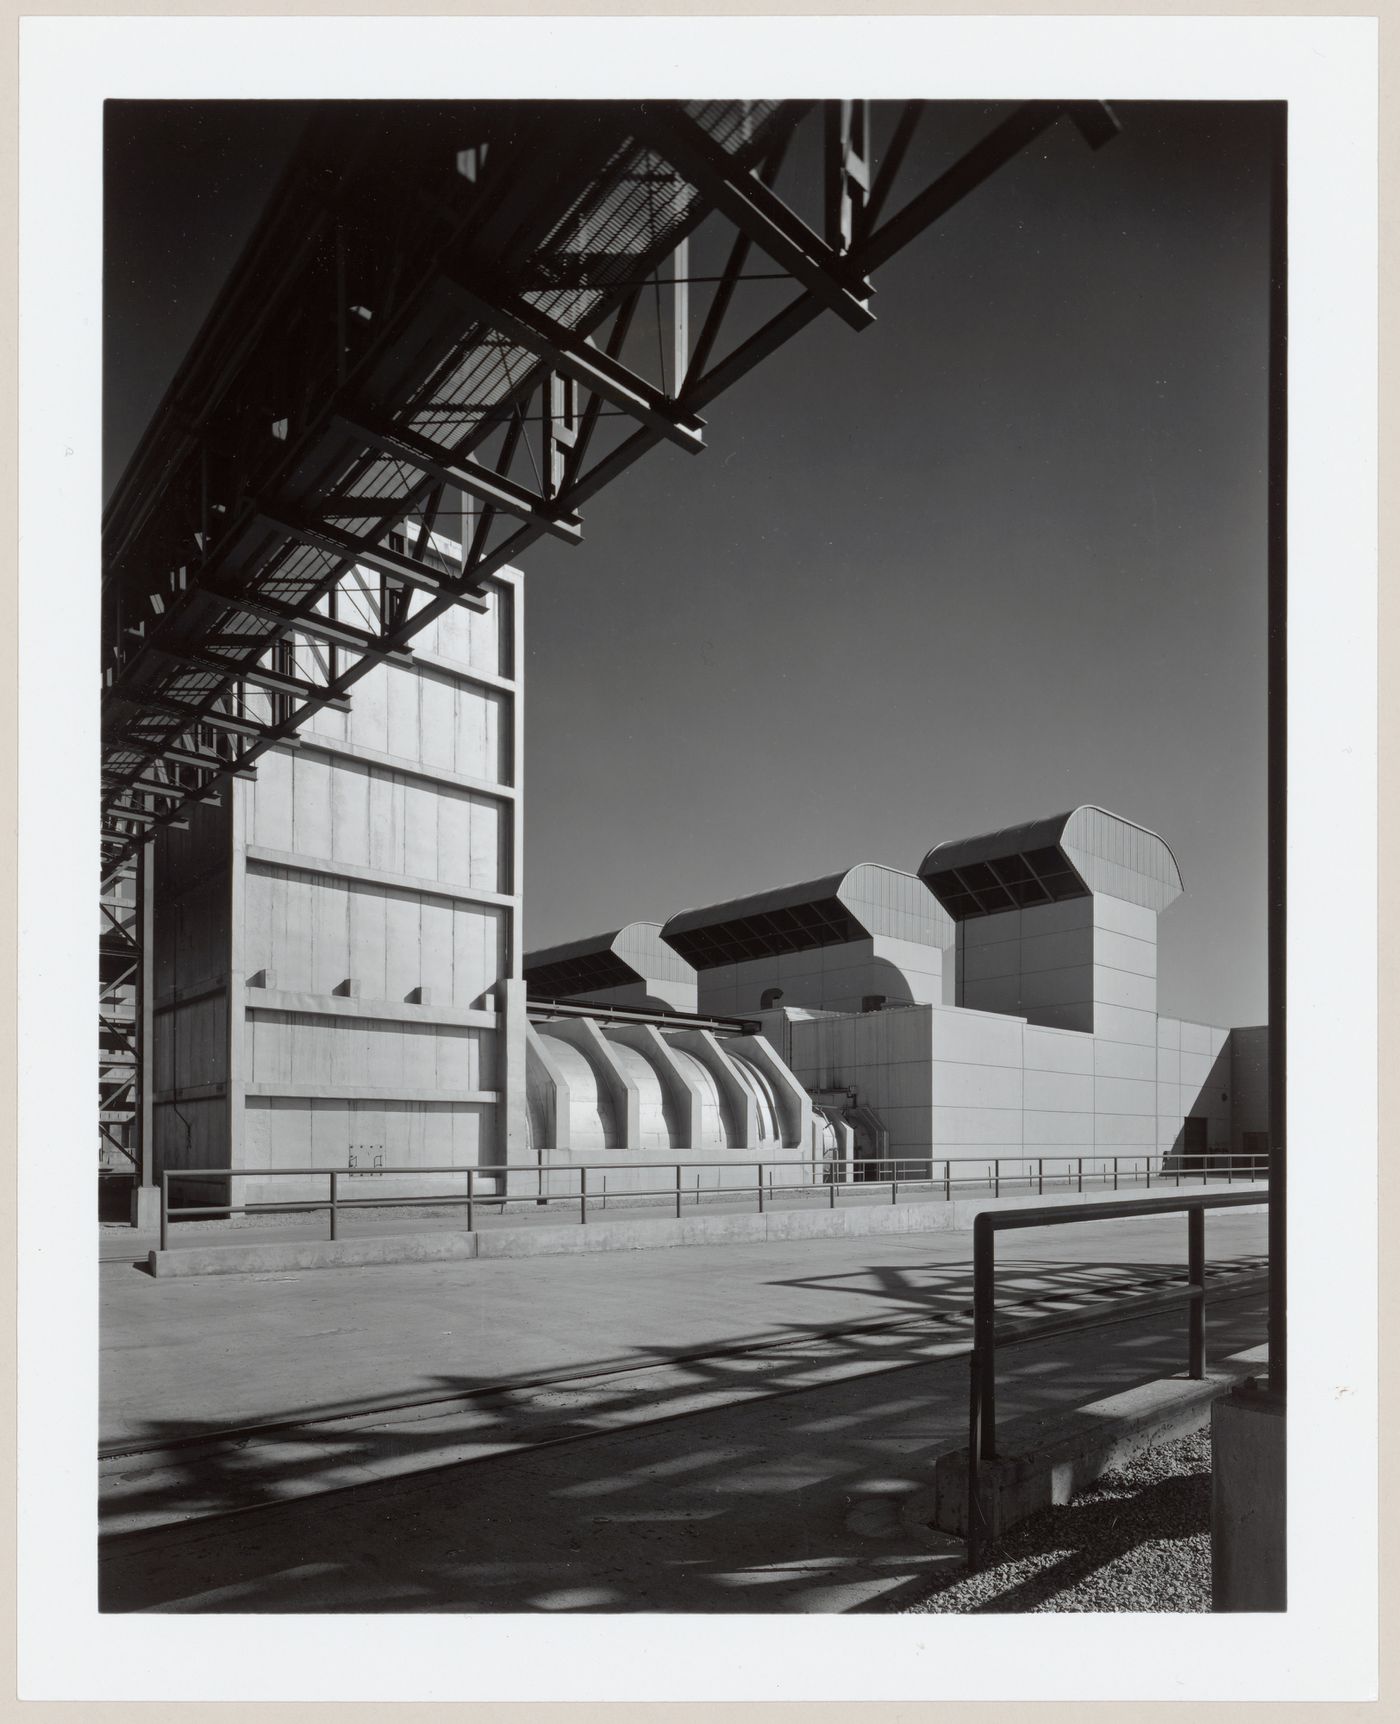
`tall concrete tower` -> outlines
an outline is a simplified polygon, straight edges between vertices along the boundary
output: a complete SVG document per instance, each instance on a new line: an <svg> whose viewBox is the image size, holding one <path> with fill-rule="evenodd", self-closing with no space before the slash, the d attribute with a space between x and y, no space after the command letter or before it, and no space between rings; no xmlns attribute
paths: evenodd
<svg viewBox="0 0 1400 1724"><path fill-rule="evenodd" d="M373 668L356 685L347 711L323 710L290 742L266 754L220 807L200 807L186 832L163 833L155 848L155 1142L158 1168L341 1169L373 1177L377 1167L475 1166L525 1154L525 988L520 978L521 580L505 569L488 583L484 605L453 607L416 637L411 654ZM357 568L328 602L342 619L364 621L385 600L383 576ZM302 1196L296 1181L234 1182L233 1200ZM459 566L460 548L434 535L432 549L447 570ZM323 656L334 648L300 635L287 651ZM210 1186L185 1183L182 1201L211 1201ZM325 1195L327 1181L306 1181L306 1194Z"/></svg>
<svg viewBox="0 0 1400 1724"><path fill-rule="evenodd" d="M1091 1032L1124 1043L1155 1044L1157 1003L1157 917L1182 893L1181 879L1173 853L1157 834L1096 806L1086 805L1064 814L933 847L918 872L956 924L956 1003L969 1008L1023 1016L1032 1024Z"/></svg>

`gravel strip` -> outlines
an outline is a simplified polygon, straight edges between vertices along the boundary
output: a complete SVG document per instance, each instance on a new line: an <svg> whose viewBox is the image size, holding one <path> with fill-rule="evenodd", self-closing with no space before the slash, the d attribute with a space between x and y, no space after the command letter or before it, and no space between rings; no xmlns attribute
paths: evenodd
<svg viewBox="0 0 1400 1724"><path fill-rule="evenodd" d="M906 1613L1151 1612L1209 1612L1211 1608L1210 1505L1211 1440L1208 1422L1195 1433L1145 1450L1122 1468L1105 1474L1068 1505L1048 1507L1011 1529L1001 1544L991 1550L978 1574L956 1574Z"/></svg>

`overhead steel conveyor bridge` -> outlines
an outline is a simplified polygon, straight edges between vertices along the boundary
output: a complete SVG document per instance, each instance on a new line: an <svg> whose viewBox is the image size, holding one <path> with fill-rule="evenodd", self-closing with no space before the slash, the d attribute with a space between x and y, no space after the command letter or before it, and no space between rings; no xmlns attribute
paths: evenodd
<svg viewBox="0 0 1400 1724"><path fill-rule="evenodd" d="M454 604L484 608L488 580L545 536L578 543L584 506L658 444L704 449L703 409L814 319L830 311L856 331L873 323L871 274L1049 128L1067 118L1096 149L1118 130L1103 103L1022 104L951 165L913 185L909 153L928 103L892 104L877 136L868 103L856 101L326 103L307 128L240 258L116 488L103 519L102 871L104 892L120 894L147 842L283 745L320 709L344 709L356 681L383 660L404 662L419 631ZM805 159L805 215L781 188L783 164ZM691 263L695 235L723 264L707 274ZM753 294L783 303L756 323Z"/></svg>
<svg viewBox="0 0 1400 1724"><path fill-rule="evenodd" d="M1066 113L1095 147L1116 129L1104 105L1028 103L883 220L925 103L903 104L879 148L863 102L711 102L671 104L332 104L311 124L243 255L149 427L104 516L103 866L108 879L151 837L295 732L316 710L343 706L355 681L381 659L405 656L415 633L452 604L482 605L483 582L545 535L577 542L583 506L657 443L703 449L702 409L825 310L859 330L872 322L870 273ZM782 162L804 129L822 131L821 218L811 225L774 188ZM727 260L692 335L687 240L711 216L732 230ZM782 309L717 358L745 282L781 278L798 291ZM623 360L640 304L666 289L670 338ZM461 549L445 555L434 529L449 491L469 500ZM344 576L355 569L362 587L347 597ZM752 253L764 255L761 274L744 274Z"/></svg>

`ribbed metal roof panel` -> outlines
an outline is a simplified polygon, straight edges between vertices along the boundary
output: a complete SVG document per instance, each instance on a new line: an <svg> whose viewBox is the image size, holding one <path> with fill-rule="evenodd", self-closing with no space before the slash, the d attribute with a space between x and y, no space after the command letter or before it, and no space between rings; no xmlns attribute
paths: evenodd
<svg viewBox="0 0 1400 1724"><path fill-rule="evenodd" d="M715 905L680 912L663 926L662 937L699 969L841 943L864 936L892 938L942 948L952 943L952 922L916 876L875 864L859 864L840 873L778 887Z"/></svg>

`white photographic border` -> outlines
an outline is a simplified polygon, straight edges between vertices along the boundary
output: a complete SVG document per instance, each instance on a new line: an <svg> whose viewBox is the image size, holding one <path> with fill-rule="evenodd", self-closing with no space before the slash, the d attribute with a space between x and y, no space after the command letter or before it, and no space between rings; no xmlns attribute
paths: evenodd
<svg viewBox="0 0 1400 1724"><path fill-rule="evenodd" d="M1361 1700L1375 1693L1377 1635L1376 1143L1377 29L1374 19L931 17L675 18L28 18L21 25L19 1695L27 1700ZM1290 103L1290 1607L1284 1616L103 1616L95 1610L96 1266L91 1195L96 810L98 805L102 100L109 98L579 97L858 94L871 97L1286 100Z"/></svg>

